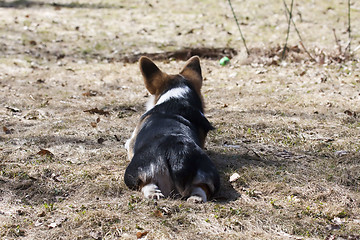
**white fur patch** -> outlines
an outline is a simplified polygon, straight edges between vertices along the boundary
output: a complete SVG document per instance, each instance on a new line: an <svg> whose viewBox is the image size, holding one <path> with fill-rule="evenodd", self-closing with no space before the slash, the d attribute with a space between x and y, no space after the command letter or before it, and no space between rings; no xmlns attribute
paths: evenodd
<svg viewBox="0 0 360 240"><path fill-rule="evenodd" d="M205 203L207 201L207 197L205 192L202 188L198 187L196 187L192 190L191 195L187 200L187 201L197 203Z"/></svg>
<svg viewBox="0 0 360 240"><path fill-rule="evenodd" d="M161 96L156 104L157 105L158 105L167 101L172 98L182 98L191 90L186 86L184 87L179 87L171 89Z"/></svg>
<svg viewBox="0 0 360 240"><path fill-rule="evenodd" d="M155 95L150 95L149 99L146 104L146 111L148 111L154 107L155 105Z"/></svg>
<svg viewBox="0 0 360 240"><path fill-rule="evenodd" d="M132 133L131 137L126 141L125 146L125 148L127 151L131 150L129 149L130 147L130 143L133 138L135 138L136 132L136 127Z"/></svg>
<svg viewBox="0 0 360 240"><path fill-rule="evenodd" d="M146 198L150 199L154 199L158 200L162 198L164 198L164 196L161 191L156 184L151 183L146 185L141 189L141 190L145 197Z"/></svg>
<svg viewBox="0 0 360 240"><path fill-rule="evenodd" d="M161 96L157 102L155 104L155 95L151 95L149 98L149 99L146 104L146 111L148 111L152 109L155 105L158 105L167 101L172 98L182 98L191 90L186 86L182 87L179 87L171 89Z"/></svg>

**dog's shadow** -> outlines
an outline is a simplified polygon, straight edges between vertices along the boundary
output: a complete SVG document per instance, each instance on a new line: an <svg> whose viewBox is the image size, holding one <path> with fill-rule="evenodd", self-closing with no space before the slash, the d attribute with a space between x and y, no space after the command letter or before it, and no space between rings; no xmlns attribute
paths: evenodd
<svg viewBox="0 0 360 240"><path fill-rule="evenodd" d="M232 174L236 172L244 166L261 161L261 157L254 153L245 149L245 151L239 150L240 151L222 152L217 152L212 150L208 150L207 153L212 160L218 169L220 176L221 183L219 192L214 196L214 201L218 202L223 203L234 201L238 199L241 195L237 189L239 189L242 187L246 187L246 183L240 182L242 180L231 183L229 178Z"/></svg>

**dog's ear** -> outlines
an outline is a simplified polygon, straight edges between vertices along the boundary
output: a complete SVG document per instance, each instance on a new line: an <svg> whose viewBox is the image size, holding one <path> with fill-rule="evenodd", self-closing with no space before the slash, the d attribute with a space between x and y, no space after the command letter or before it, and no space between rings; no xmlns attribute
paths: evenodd
<svg viewBox="0 0 360 240"><path fill-rule="evenodd" d="M156 94L157 90L161 88L161 87L164 83L164 81L166 74L161 71L152 61L152 60L144 56L142 56L139 61L140 67L141 72L143 76L145 85L148 91L152 94Z"/></svg>
<svg viewBox="0 0 360 240"><path fill-rule="evenodd" d="M181 71L180 74L184 76L185 78L191 82L197 92L200 93L200 88L201 90L203 80L202 75L200 64L200 60L198 56L193 56L187 61L184 67Z"/></svg>

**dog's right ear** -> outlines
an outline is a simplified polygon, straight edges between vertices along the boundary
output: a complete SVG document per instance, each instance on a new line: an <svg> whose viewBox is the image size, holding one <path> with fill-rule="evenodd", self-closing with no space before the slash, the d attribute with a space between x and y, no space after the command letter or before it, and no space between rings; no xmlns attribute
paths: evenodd
<svg viewBox="0 0 360 240"><path fill-rule="evenodd" d="M200 60L198 56L193 56L187 61L184 67L180 72L180 74L184 76L187 80L191 82L193 86L198 93L200 95L201 95L200 91L201 89L203 80L201 70L200 64Z"/></svg>
<svg viewBox="0 0 360 240"><path fill-rule="evenodd" d="M145 85L148 91L152 94L156 94L157 92L161 87L164 83L164 81L166 74L161 71L152 61L152 60L144 56L142 56L139 61L140 67L141 72L143 76Z"/></svg>

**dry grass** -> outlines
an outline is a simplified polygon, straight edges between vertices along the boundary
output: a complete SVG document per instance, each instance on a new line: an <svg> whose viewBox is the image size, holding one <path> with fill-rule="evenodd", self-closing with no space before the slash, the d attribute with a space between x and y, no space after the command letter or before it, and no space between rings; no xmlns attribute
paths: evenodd
<svg viewBox="0 0 360 240"><path fill-rule="evenodd" d="M123 174L128 162L123 144L130 135L144 109L147 94L143 86L137 64L127 64L117 61L121 55L142 52L168 51L185 47L226 47L243 48L226 2L156 1L87 1L74 2L59 0L56 6L39 1L30 2L22 1L10 8L0 8L1 39L0 78L0 239L135 239L139 237L153 239L360 239L360 167L359 76L357 72L360 66L357 51L351 59L334 60L338 55L331 28L336 28L342 46L346 46L346 6L340 1L299 2L294 17L310 50L321 64L309 61L303 52L290 51L287 62L278 62L277 46L285 36L286 22L280 1L270 6L260 1L233 1L253 55L251 59L245 59L243 53L233 58L230 65L221 68L217 61L202 59L205 80L203 90L208 118L216 128L208 136L207 151L220 170L222 181L221 190L214 200L205 204L195 205L183 201L167 199L156 202L143 199L139 193L128 190L123 182ZM180 61L157 62L166 71L176 73L184 63ZM352 5L354 19L359 19L359 2ZM241 177L231 184L228 177L237 172ZM290 46L297 46L296 34L291 34ZM354 32L353 46L359 43L359 36ZM0 5L9 6L13 1L0 1ZM359 29L359 21L353 21L353 29ZM99 113L84 112L97 108ZM33 4L28 9L24 3Z"/></svg>

